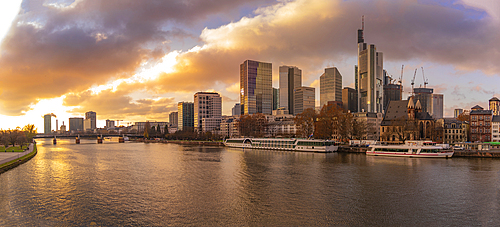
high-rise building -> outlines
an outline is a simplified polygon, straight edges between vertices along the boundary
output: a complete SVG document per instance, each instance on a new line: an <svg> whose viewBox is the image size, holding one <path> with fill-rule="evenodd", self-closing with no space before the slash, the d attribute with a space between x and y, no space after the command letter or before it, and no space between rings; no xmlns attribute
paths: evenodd
<svg viewBox="0 0 500 227"><path fill-rule="evenodd" d="M454 118L456 118L462 114L463 113L463 109L454 109Z"/></svg>
<svg viewBox="0 0 500 227"><path fill-rule="evenodd" d="M116 121L107 119L106 122L106 128L114 128L115 126L115 122Z"/></svg>
<svg viewBox="0 0 500 227"><path fill-rule="evenodd" d="M90 128L91 130L96 129L96 112L90 111L85 113L85 120L90 119Z"/></svg>
<svg viewBox="0 0 500 227"><path fill-rule="evenodd" d="M179 131L193 129L194 127L194 103L188 102L179 102L178 105L178 126L177 126Z"/></svg>
<svg viewBox="0 0 500 227"><path fill-rule="evenodd" d="M169 115L169 122L173 127L177 127L178 123L178 112L171 112Z"/></svg>
<svg viewBox="0 0 500 227"><path fill-rule="evenodd" d="M237 116L241 115L241 107L240 103L235 103L234 107L232 109L232 116Z"/></svg>
<svg viewBox="0 0 500 227"><path fill-rule="evenodd" d="M295 98L294 111L294 115L300 114L301 113L306 109L310 108L314 109L315 107L315 88L311 87L307 87L301 86L303 87L296 88L294 93L295 95L294 100Z"/></svg>
<svg viewBox="0 0 500 227"><path fill-rule="evenodd" d="M279 106L280 108L284 108L288 110L290 114L294 114L294 93L293 93L295 89L302 86L302 70L301 70L295 66L279 66L279 93L280 91L279 98L280 101Z"/></svg>
<svg viewBox="0 0 500 227"><path fill-rule="evenodd" d="M79 131L83 131L84 123L84 118L80 118L76 117L74 118L69 118L69 131L74 132Z"/></svg>
<svg viewBox="0 0 500 227"><path fill-rule="evenodd" d="M347 87L345 87L342 91L342 97L343 109L352 113L358 112L357 111L357 101L358 101L357 97L357 93L355 89Z"/></svg>
<svg viewBox="0 0 500 227"><path fill-rule="evenodd" d="M84 131L91 131L92 129L92 121L93 123L92 119L85 119L84 122Z"/></svg>
<svg viewBox="0 0 500 227"><path fill-rule="evenodd" d="M197 92L194 96L194 126L195 130L204 131L211 131L220 127L220 120L222 116L222 98L218 93L214 92ZM203 119L207 118L206 123L207 127L205 128L202 127Z"/></svg>
<svg viewBox="0 0 500 227"><path fill-rule="evenodd" d="M401 100L401 85L395 84L386 84L383 86L384 92L383 97L384 113L389 105L390 101L397 101Z"/></svg>
<svg viewBox="0 0 500 227"><path fill-rule="evenodd" d="M253 114L255 113L272 114L272 64L250 60L247 60L240 65L240 103L242 106L242 114Z"/></svg>
<svg viewBox="0 0 500 227"><path fill-rule="evenodd" d="M433 94L432 97L432 109L430 115L435 119L439 119L443 118L444 112L444 95L442 94Z"/></svg>
<svg viewBox="0 0 500 227"><path fill-rule="evenodd" d="M51 132L51 119L52 115L51 114L47 114L45 115L44 116L44 133L46 134L50 134Z"/></svg>
<svg viewBox="0 0 500 227"><path fill-rule="evenodd" d="M433 89L431 88L414 88L413 91L414 95L414 99L415 103L418 99L420 101L422 109L422 112L428 112L431 116L432 114L432 103Z"/></svg>
<svg viewBox="0 0 500 227"><path fill-rule="evenodd" d="M60 127L60 131L58 131L62 134L66 133L66 125L64 125L64 120L62 124Z"/></svg>
<svg viewBox="0 0 500 227"><path fill-rule="evenodd" d="M358 30L358 57L357 74L355 80L357 83L356 89L358 92L358 111L371 112L379 113L383 111L383 54L376 51L376 46L373 44L368 44L364 42L363 34L364 24L361 29Z"/></svg>
<svg viewBox="0 0 500 227"><path fill-rule="evenodd" d="M493 115L498 116L496 115L500 115L500 100L496 97L494 97L489 100L489 110L492 110Z"/></svg>
<svg viewBox="0 0 500 227"><path fill-rule="evenodd" d="M279 108L279 89L277 88L273 88L273 102L272 106L273 104L272 110L275 110Z"/></svg>
<svg viewBox="0 0 500 227"><path fill-rule="evenodd" d="M342 76L336 67L332 67L330 68L325 68L325 72L320 76L320 108L327 104L328 101L337 101L342 102Z"/></svg>

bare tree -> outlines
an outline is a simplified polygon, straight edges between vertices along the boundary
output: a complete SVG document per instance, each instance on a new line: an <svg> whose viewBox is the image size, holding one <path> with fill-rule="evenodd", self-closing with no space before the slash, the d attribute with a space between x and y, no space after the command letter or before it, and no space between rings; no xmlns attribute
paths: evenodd
<svg viewBox="0 0 500 227"><path fill-rule="evenodd" d="M315 129L315 123L317 116L317 115L314 109L310 108L308 108L301 113L296 115L294 119L297 129L297 137L304 138L306 138L313 134Z"/></svg>

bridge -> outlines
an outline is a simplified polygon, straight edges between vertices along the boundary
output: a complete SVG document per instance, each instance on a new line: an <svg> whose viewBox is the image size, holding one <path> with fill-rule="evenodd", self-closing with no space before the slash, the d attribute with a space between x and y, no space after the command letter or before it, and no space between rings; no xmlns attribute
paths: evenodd
<svg viewBox="0 0 500 227"><path fill-rule="evenodd" d="M76 138L78 137L88 139L96 139L99 137L124 137L124 136L132 138L141 138L145 137L143 135L135 134L86 134L38 134L32 138L35 138L33 139L44 138Z"/></svg>

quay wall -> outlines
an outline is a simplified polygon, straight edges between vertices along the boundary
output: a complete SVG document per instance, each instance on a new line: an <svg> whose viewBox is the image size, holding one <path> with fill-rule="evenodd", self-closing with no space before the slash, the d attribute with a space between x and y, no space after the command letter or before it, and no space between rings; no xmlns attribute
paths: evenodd
<svg viewBox="0 0 500 227"><path fill-rule="evenodd" d="M191 141L173 140L145 140L141 138L141 139L134 140L135 142L154 143L170 143L186 145L195 145L214 146L224 146L223 142L207 141Z"/></svg>

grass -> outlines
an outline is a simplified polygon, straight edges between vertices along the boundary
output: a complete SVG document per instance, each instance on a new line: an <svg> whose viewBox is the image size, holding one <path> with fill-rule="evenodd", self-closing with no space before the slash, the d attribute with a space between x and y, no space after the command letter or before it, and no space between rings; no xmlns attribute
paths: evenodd
<svg viewBox="0 0 500 227"><path fill-rule="evenodd" d="M34 147L33 151L28 154L24 156L6 163L0 165L0 173L2 173L19 165L27 161L36 155L37 151L37 147L36 144L32 147Z"/></svg>
<svg viewBox="0 0 500 227"><path fill-rule="evenodd" d="M23 152L28 146L29 145L25 145L21 147L20 146L10 147L7 148L7 150L5 150L5 146L0 146L0 152Z"/></svg>

